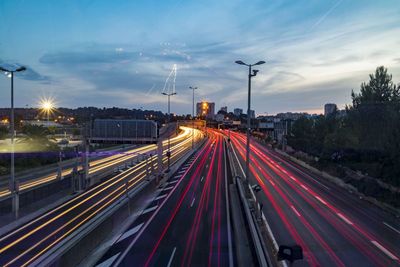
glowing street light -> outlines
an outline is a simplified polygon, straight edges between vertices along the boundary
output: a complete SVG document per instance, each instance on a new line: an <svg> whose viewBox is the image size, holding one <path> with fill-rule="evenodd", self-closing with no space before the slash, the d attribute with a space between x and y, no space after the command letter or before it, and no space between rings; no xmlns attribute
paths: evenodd
<svg viewBox="0 0 400 267"><path fill-rule="evenodd" d="M55 108L55 103L53 99L51 98L42 98L40 102L40 107L43 113L46 114L47 118L47 126L49 126L49 116L54 112Z"/></svg>

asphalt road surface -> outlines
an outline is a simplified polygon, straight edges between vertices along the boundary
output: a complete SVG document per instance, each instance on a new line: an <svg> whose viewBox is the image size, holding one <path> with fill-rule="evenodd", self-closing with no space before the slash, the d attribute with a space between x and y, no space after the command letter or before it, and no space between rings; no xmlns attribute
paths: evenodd
<svg viewBox="0 0 400 267"><path fill-rule="evenodd" d="M258 199L263 205L263 210L279 245L299 244L303 248L305 260L293 263L293 266L399 266L400 250L400 225L397 219L379 209L375 206L318 176L312 174L304 168L286 159L279 154L252 140L250 168L251 172L250 184L260 184L261 190L256 194ZM246 136L232 131L231 136L232 144L240 161L245 166L245 152Z"/></svg>
<svg viewBox="0 0 400 267"><path fill-rule="evenodd" d="M202 149L169 180L166 188L161 190L156 202L152 203L146 210L156 209L147 221L138 219L127 232L136 233L125 250L109 253L98 262L98 266L234 266L231 232L231 227L229 218L227 186L227 165L224 139L222 135L216 131L211 131L209 139Z"/></svg>

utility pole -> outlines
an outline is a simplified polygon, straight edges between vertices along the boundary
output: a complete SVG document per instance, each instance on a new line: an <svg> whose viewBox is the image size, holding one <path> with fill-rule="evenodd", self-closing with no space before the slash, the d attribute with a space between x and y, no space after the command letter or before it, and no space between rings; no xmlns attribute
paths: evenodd
<svg viewBox="0 0 400 267"><path fill-rule="evenodd" d="M250 160L250 141L251 121L250 115L251 111L251 78L257 75L258 71L259 70L253 70L252 72L252 67L256 65L260 65L265 63L265 61L260 61L254 64L247 64L241 61L236 61L234 62L240 65L244 65L248 67L248 99L247 120L247 129L246 134L247 132L246 153L246 168L245 173L246 179L249 179L249 175L250 171L249 170L250 166L249 162Z"/></svg>
<svg viewBox="0 0 400 267"><path fill-rule="evenodd" d="M11 165L9 187L12 197L12 210L16 218L18 217L19 205L19 191L16 184L15 177L15 129L14 124L15 126L14 115L14 73L24 71L27 69L23 66L22 66L14 70L6 69L0 66L0 71L7 72L5 73L10 73L11 83L11 110L10 121L11 143Z"/></svg>
<svg viewBox="0 0 400 267"><path fill-rule="evenodd" d="M194 102L195 104L194 99L194 91L198 89L198 87L194 87L190 86L189 88L191 89L193 93L192 96L192 150L194 147Z"/></svg>
<svg viewBox="0 0 400 267"><path fill-rule="evenodd" d="M163 92L162 94L167 96L168 98L168 126L171 120L170 115L170 98L172 95L176 95L176 92L168 93ZM170 135L168 135L168 150L166 155L167 155L168 162L168 166L166 172L169 172L170 170L170 159L171 155L170 148Z"/></svg>

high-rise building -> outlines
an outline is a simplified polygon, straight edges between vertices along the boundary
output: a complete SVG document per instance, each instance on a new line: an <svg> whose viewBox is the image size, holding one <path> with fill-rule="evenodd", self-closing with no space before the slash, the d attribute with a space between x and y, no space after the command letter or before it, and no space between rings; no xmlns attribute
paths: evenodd
<svg viewBox="0 0 400 267"><path fill-rule="evenodd" d="M228 110L227 106L223 106L223 108L222 106L220 110L226 113L228 112Z"/></svg>
<svg viewBox="0 0 400 267"><path fill-rule="evenodd" d="M325 103L324 110L324 115L327 116L334 113L336 110L337 112L337 108L336 104L332 103L327 103L326 105Z"/></svg>
<svg viewBox="0 0 400 267"><path fill-rule="evenodd" d="M198 117L204 117L210 119L214 119L215 113L215 103L211 102L207 102L203 101L204 102L197 103L196 107Z"/></svg>
<svg viewBox="0 0 400 267"><path fill-rule="evenodd" d="M239 117L240 116L243 114L243 109L239 108L235 108L234 111L234 115Z"/></svg>

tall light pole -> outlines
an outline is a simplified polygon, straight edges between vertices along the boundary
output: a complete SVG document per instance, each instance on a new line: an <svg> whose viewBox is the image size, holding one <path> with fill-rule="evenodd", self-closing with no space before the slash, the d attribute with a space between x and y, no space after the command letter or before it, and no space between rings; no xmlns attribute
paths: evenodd
<svg viewBox="0 0 400 267"><path fill-rule="evenodd" d="M10 129L11 133L11 172L10 176L9 187L12 197L12 210L15 214L16 217L18 217L19 204L18 201L19 201L17 191L15 179L15 154L14 139L15 139L14 120L14 72L20 72L25 70L27 69L23 66L13 70L7 69L0 67L0 71L3 71L11 74L11 110L10 121L11 125Z"/></svg>
<svg viewBox="0 0 400 267"><path fill-rule="evenodd" d="M176 95L176 92L174 92L168 93L164 92L161 94L168 96L168 125L170 122L170 98L172 95ZM166 172L169 172L170 170L170 159L171 155L170 148L170 135L168 135L168 148L167 155L168 163L168 167Z"/></svg>
<svg viewBox="0 0 400 267"><path fill-rule="evenodd" d="M193 93L192 96L192 150L194 147L194 91L198 89L198 87L194 87L190 86L189 88L191 89Z"/></svg>
<svg viewBox="0 0 400 267"><path fill-rule="evenodd" d="M251 110L251 78L257 75L258 71L259 70L253 70L253 73L252 71L252 67L258 65L264 64L266 62L264 61L258 61L257 63L253 64L247 64L242 61L239 60L234 62L240 65L244 65L248 67L248 99L247 120L247 129L246 134L247 132L246 153L246 166L245 173L246 179L249 179L249 171L250 151L250 136L251 120L250 116Z"/></svg>

